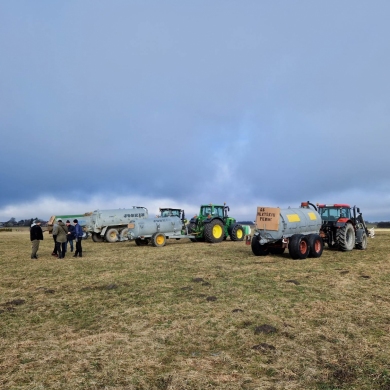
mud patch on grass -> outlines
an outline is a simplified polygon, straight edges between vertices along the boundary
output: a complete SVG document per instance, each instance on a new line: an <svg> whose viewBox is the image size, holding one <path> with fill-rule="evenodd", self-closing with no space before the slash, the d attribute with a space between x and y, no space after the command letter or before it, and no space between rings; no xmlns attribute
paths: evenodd
<svg viewBox="0 0 390 390"><path fill-rule="evenodd" d="M81 288L81 291L87 291L104 290L113 290L118 288L119 287L117 284L113 283L112 284L97 286L88 286Z"/></svg>
<svg viewBox="0 0 390 390"><path fill-rule="evenodd" d="M194 277L196 278L192 278L192 282L197 283L201 283L206 281L202 278L200 277Z"/></svg>
<svg viewBox="0 0 390 390"><path fill-rule="evenodd" d="M261 343L256 345L255 345L250 348L254 350L269 351L273 351L277 349L272 345L265 343Z"/></svg>
<svg viewBox="0 0 390 390"><path fill-rule="evenodd" d="M193 288L189 286L184 286L186 287L181 287L180 290L185 291L192 291L193 289Z"/></svg>
<svg viewBox="0 0 390 390"><path fill-rule="evenodd" d="M287 282L285 283L291 283L295 285L301 285L299 284L301 283L296 280L290 279L285 281Z"/></svg>
<svg viewBox="0 0 390 390"><path fill-rule="evenodd" d="M21 299L14 299L14 300L6 302L7 303L0 304L4 309L0 310L0 314L6 312L11 312L15 310L15 306L19 306L25 304L25 300Z"/></svg>
<svg viewBox="0 0 390 390"><path fill-rule="evenodd" d="M264 325L257 326L254 331L254 333L255 335L263 333L266 334L272 334L277 332L277 330L276 328L272 326L267 324L262 324Z"/></svg>
<svg viewBox="0 0 390 390"><path fill-rule="evenodd" d="M46 294L54 294L55 292L55 290L54 289L50 289L45 287L38 287L37 290L41 290L42 291Z"/></svg>
<svg viewBox="0 0 390 390"><path fill-rule="evenodd" d="M25 303L25 300L21 299L16 299L5 303L6 306L10 305L17 306L21 305Z"/></svg>

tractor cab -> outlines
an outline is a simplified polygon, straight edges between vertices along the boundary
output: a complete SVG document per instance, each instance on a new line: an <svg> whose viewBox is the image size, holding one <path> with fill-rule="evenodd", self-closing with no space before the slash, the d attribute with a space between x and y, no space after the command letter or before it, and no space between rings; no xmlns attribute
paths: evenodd
<svg viewBox="0 0 390 390"><path fill-rule="evenodd" d="M182 218L182 212L184 217L184 210L172 208L160 208L160 216L163 217L170 217L175 216L179 218Z"/></svg>
<svg viewBox="0 0 390 390"><path fill-rule="evenodd" d="M342 204L326 205L322 204L318 205L318 211L323 221L327 221L332 222L339 220L341 218L351 219L351 210L350 206L346 204Z"/></svg>
<svg viewBox="0 0 390 390"><path fill-rule="evenodd" d="M223 219L225 216L225 206L218 205L214 205L210 204L211 205L202 205L200 209L200 215L204 218L211 218L218 217Z"/></svg>

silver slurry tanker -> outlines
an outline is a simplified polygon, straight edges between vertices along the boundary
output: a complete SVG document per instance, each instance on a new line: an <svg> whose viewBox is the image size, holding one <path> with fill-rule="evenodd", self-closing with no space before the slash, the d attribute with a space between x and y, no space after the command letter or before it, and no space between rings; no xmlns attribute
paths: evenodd
<svg viewBox="0 0 390 390"><path fill-rule="evenodd" d="M87 226L87 230L92 233L92 240L95 242L102 242L105 240L109 242L114 242L127 240L127 225L131 222L148 217L148 211L145 207L133 206L132 208L124 209L96 210L92 213L91 213L89 225Z"/></svg>
<svg viewBox="0 0 390 390"><path fill-rule="evenodd" d="M196 236L189 235L187 227L185 223L184 213L183 211L181 219L177 216L161 217L142 219L129 223L127 233L129 240L135 240L136 245L141 246L148 245L150 241L152 245L156 247L161 247L165 245L167 239L181 239L183 238L194 239Z"/></svg>
<svg viewBox="0 0 390 390"><path fill-rule="evenodd" d="M304 259L308 257L321 257L323 249L323 241L319 234L322 223L320 215L314 210L309 208L309 202L302 202L301 208L290 208L284 209L268 207L257 207L256 228L251 243L253 253L257 256L265 256L269 254L282 254L288 246L290 256L294 259ZM246 242L250 241L250 235Z"/></svg>

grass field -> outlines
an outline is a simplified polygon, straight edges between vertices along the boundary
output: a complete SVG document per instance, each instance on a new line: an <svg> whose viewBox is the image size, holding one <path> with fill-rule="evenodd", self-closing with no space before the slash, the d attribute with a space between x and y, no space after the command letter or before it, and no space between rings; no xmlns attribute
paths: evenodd
<svg viewBox="0 0 390 390"><path fill-rule="evenodd" d="M281 256L254 257L246 243L225 241L219 245L170 240L164 248L138 247L133 243L94 243L90 240L83 241L84 257L59 260L50 255L53 245L52 238L46 232L38 254L39 260L30 260L30 245L28 232L0 232L1 285L0 290L0 389L156 389L161 390L178 389L390 389L390 233L377 231L375 239L370 239L367 251L340 252L325 250L321 258L298 261L291 260L287 253Z"/></svg>

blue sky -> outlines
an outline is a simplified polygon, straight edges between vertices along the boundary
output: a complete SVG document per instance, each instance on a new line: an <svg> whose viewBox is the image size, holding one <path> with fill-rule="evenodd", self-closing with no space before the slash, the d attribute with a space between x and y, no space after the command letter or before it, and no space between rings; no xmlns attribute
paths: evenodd
<svg viewBox="0 0 390 390"><path fill-rule="evenodd" d="M123 208L135 205L146 206L153 215L160 206L185 208L187 215L196 213L202 203L228 203L233 215L241 219L254 219L257 206L295 207L305 200L322 203L347 203L359 205L368 221L390 220L389 130L390 118L390 26L388 22L390 3L386 1L231 1L227 0L205 1L37 1L4 1L0 3L0 183L0 221L35 217L48 218L51 214L80 213L97 209Z"/></svg>

